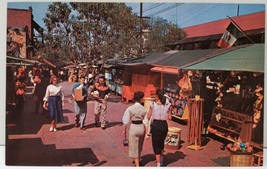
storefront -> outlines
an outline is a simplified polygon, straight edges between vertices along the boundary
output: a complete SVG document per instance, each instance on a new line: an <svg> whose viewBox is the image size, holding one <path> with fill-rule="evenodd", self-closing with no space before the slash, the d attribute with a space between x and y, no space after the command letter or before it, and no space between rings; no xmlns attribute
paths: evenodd
<svg viewBox="0 0 267 169"><path fill-rule="evenodd" d="M250 141L254 147L261 149L263 148L263 119L264 111L263 102L264 80L264 44L254 44L252 45L246 45L241 48L240 47L236 49L196 64L194 64L185 68L186 70L201 71L204 82L200 84L203 95L200 96L210 103L214 99L215 107L214 106L210 112L211 107L206 109L208 112L210 119L208 126L209 132L233 142L243 142ZM210 96L212 92L214 96Z"/></svg>
<svg viewBox="0 0 267 169"><path fill-rule="evenodd" d="M122 83L122 97L127 101L131 100L134 92L139 90L144 92L146 97L150 97L151 92L158 88L165 89L173 98L179 102L177 107L179 110L173 112L173 117L187 121L189 117L188 107L186 102L188 98L194 98L199 95L204 101L204 109L203 113L204 123L204 128L209 130L218 136L230 141L251 141L255 147L262 148L263 142L263 105L264 73L264 44L253 44L233 47L229 49L186 50L182 51L156 52L138 60L123 63L116 67L116 71L122 70L120 75Z"/></svg>

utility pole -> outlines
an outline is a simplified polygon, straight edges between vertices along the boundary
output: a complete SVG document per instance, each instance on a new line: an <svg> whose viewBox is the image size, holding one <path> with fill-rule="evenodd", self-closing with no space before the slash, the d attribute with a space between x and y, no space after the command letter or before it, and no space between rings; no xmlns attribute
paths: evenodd
<svg viewBox="0 0 267 169"><path fill-rule="evenodd" d="M141 52L140 52L142 56L143 52L143 46L142 31L143 28L142 27L143 11L143 3L140 3L140 37L142 41L141 40L140 48Z"/></svg>
<svg viewBox="0 0 267 169"><path fill-rule="evenodd" d="M143 11L143 3L140 3L140 34L142 37L142 25Z"/></svg>
<svg viewBox="0 0 267 169"><path fill-rule="evenodd" d="M176 14L175 21L177 27L177 12L178 14L177 8L178 4L176 2Z"/></svg>
<svg viewBox="0 0 267 169"><path fill-rule="evenodd" d="M239 6L238 4L237 11L237 16L239 16Z"/></svg>

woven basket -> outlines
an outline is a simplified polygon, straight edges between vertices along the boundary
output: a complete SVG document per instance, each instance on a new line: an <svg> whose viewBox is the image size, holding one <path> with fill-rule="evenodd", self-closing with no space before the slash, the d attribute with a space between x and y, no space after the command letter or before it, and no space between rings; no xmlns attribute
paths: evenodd
<svg viewBox="0 0 267 169"><path fill-rule="evenodd" d="M239 153L235 153L231 152L230 157L230 166L251 166L252 162L252 153L243 153L245 154Z"/></svg>
<svg viewBox="0 0 267 169"><path fill-rule="evenodd" d="M168 132L170 133L181 134L181 130L182 131L180 128L176 127L168 127Z"/></svg>

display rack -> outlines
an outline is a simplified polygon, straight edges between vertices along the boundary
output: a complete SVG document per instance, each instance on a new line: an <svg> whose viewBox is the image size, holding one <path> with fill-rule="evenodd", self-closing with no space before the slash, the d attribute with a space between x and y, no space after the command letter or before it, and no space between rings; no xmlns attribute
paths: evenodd
<svg viewBox="0 0 267 169"><path fill-rule="evenodd" d="M183 112L182 116L180 116L172 112L171 111L171 116L174 118L184 121L188 121L189 117L189 113L188 106L187 104Z"/></svg>
<svg viewBox="0 0 267 169"><path fill-rule="evenodd" d="M208 128L209 133L211 133L223 138L224 138L232 142L239 142L241 141L240 137L242 130L243 130L246 118L247 115L237 112L222 108L216 108L216 106L213 110L213 111L210 122Z"/></svg>
<svg viewBox="0 0 267 169"><path fill-rule="evenodd" d="M188 126L189 130L188 135L188 141L189 145L186 147L189 149L196 150L200 150L204 148L205 147L201 146L201 134L203 131L203 105L204 99L198 98L200 99L195 99L191 98L193 99L188 99L188 101L189 117Z"/></svg>

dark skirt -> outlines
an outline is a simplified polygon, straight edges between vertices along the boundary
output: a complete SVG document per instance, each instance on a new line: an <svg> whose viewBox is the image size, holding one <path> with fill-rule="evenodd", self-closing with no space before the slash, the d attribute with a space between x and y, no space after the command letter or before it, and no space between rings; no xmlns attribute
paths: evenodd
<svg viewBox="0 0 267 169"><path fill-rule="evenodd" d="M164 148L164 142L168 132L168 125L166 121L154 120L153 121L151 130L152 136L152 142L153 150L155 154L161 154L161 153Z"/></svg>
<svg viewBox="0 0 267 169"><path fill-rule="evenodd" d="M50 96L48 102L48 110L51 122L53 119L56 123L60 122L63 122L63 116L62 101L60 97L61 96Z"/></svg>

